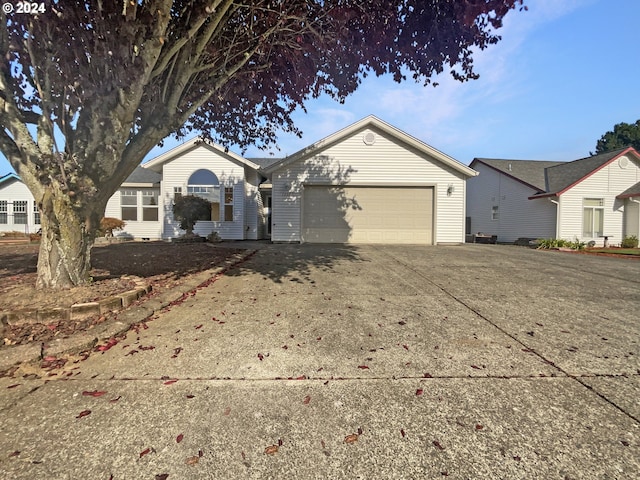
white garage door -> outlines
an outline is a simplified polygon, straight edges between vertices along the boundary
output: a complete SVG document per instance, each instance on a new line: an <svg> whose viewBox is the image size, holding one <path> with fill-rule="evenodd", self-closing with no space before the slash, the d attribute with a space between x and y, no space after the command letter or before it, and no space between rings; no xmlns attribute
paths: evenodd
<svg viewBox="0 0 640 480"><path fill-rule="evenodd" d="M319 243L386 243L433 244L433 188L425 187L347 187L305 186L303 193L302 242Z"/></svg>

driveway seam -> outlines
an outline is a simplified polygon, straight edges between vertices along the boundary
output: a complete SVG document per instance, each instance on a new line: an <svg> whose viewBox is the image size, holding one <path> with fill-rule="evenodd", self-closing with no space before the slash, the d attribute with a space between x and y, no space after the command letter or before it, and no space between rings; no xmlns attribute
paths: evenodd
<svg viewBox="0 0 640 480"><path fill-rule="evenodd" d="M581 380L576 376L566 371L540 353L534 348L529 346L517 337L508 332L475 309L424 274L398 258L387 251L384 253L405 268L413 272L425 280L439 289L451 298L466 308L491 325L499 331L527 349L533 354L549 365L556 369L560 372L578 383L627 416L640 425L640 419L635 416L611 400L591 386Z"/></svg>

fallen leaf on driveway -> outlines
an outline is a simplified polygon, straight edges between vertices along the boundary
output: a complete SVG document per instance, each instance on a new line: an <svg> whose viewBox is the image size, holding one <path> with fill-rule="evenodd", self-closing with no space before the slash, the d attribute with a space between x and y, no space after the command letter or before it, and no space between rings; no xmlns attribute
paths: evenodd
<svg viewBox="0 0 640 480"><path fill-rule="evenodd" d="M444 448L440 443L439 441L435 440L432 443L434 446L440 450L444 450Z"/></svg>
<svg viewBox="0 0 640 480"><path fill-rule="evenodd" d="M264 454L268 455L272 455L276 453L277 453L279 447L277 446L279 445L272 445L265 448Z"/></svg>
<svg viewBox="0 0 640 480"><path fill-rule="evenodd" d="M199 458L201 458L197 455L189 457L185 460L186 465L191 465L191 466L196 464L199 462Z"/></svg>
<svg viewBox="0 0 640 480"><path fill-rule="evenodd" d="M146 455L150 453L151 452L151 448L146 448L146 449L141 452L140 451L139 458L141 458Z"/></svg>
<svg viewBox="0 0 640 480"><path fill-rule="evenodd" d="M361 369L368 369L370 368L366 365L359 365L358 368Z"/></svg>
<svg viewBox="0 0 640 480"><path fill-rule="evenodd" d="M169 380L163 383L165 385L170 385L177 382L179 380L175 379L170 379L172 380Z"/></svg>
<svg viewBox="0 0 640 480"><path fill-rule="evenodd" d="M180 434L176 437L176 442L179 443L183 440L184 436L182 433Z"/></svg>
<svg viewBox="0 0 640 480"><path fill-rule="evenodd" d="M106 391L100 391L94 390L96 391L84 391L83 390L82 395L85 396L99 397L107 393Z"/></svg>
<svg viewBox="0 0 640 480"><path fill-rule="evenodd" d="M91 414L91 410L84 410L78 414L75 418L82 418L90 414Z"/></svg>
<svg viewBox="0 0 640 480"><path fill-rule="evenodd" d="M169 476L170 475L165 473L163 474L156 474L155 476L155 480L167 480L167 479Z"/></svg>
<svg viewBox="0 0 640 480"><path fill-rule="evenodd" d="M358 441L358 434L354 434L356 433L348 435L347 435L344 440L345 443L350 444L354 443Z"/></svg>
<svg viewBox="0 0 640 480"><path fill-rule="evenodd" d="M310 403L311 397L308 395L304 398L303 403L304 404L306 405Z"/></svg>
<svg viewBox="0 0 640 480"><path fill-rule="evenodd" d="M416 396L420 396L423 395L423 390L424 389L421 388L417 389L415 394Z"/></svg>
<svg viewBox="0 0 640 480"><path fill-rule="evenodd" d="M21 385L22 384L13 384L11 385L10 385L6 388L8 389L12 389L17 387Z"/></svg>

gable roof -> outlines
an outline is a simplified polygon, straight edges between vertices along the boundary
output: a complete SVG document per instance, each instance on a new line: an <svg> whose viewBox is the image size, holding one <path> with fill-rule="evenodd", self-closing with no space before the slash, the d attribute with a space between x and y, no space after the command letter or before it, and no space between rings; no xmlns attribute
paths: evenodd
<svg viewBox="0 0 640 480"><path fill-rule="evenodd" d="M142 167L150 169L159 172L164 164L183 154L198 147L204 147L231 160L257 170L261 167L259 165L239 155L220 145L207 141L200 137L195 137L160 155L142 164Z"/></svg>
<svg viewBox="0 0 640 480"><path fill-rule="evenodd" d="M557 162L530 160L512 160L475 158L469 166L473 168L477 163L481 163L539 191L530 197L529 199L558 196L564 193L571 188L622 156L630 153L640 160L640 154L630 146L601 154L583 158L569 162ZM640 185L635 185L618 196L619 199L639 195Z"/></svg>
<svg viewBox="0 0 640 480"><path fill-rule="evenodd" d="M13 173L9 173L1 177L0 178L0 184L4 183L2 182L7 182L11 180L16 180L21 181L20 177L17 174Z"/></svg>
<svg viewBox="0 0 640 480"><path fill-rule="evenodd" d="M281 157L249 157L251 158L247 158L247 160L259 165L261 169L265 169L270 166L279 161L283 160L283 158Z"/></svg>
<svg viewBox="0 0 640 480"><path fill-rule="evenodd" d="M323 149L338 142L367 127L372 127L384 132L421 152L426 154L435 159L467 176L476 176L478 172L423 142L381 120L373 115L370 115L348 126L337 132L326 137L303 149L264 168L265 173L270 174L277 170L295 162L303 158L312 156Z"/></svg>
<svg viewBox="0 0 640 480"><path fill-rule="evenodd" d="M475 158L470 165L471 169L478 163L483 164L528 186L540 192L546 192L546 179L545 170L550 167L560 164L562 162L534 160L517 160L499 159Z"/></svg>
<svg viewBox="0 0 640 480"><path fill-rule="evenodd" d="M628 148L624 148L598 155L587 157L570 162L562 163L556 166L547 169L547 196L552 195L559 195L599 170L626 152L634 149Z"/></svg>

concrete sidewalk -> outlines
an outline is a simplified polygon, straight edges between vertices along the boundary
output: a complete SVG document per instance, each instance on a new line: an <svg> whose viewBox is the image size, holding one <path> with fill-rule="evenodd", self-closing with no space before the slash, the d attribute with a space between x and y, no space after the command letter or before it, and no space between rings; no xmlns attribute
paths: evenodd
<svg viewBox="0 0 640 480"><path fill-rule="evenodd" d="M22 370L19 377L0 379L1 404L0 468L5 478L442 478L638 478L640 471L640 327L637 313L640 302L640 262L484 245L445 247L370 247L270 245L196 294L172 306L110 348L50 372Z"/></svg>

